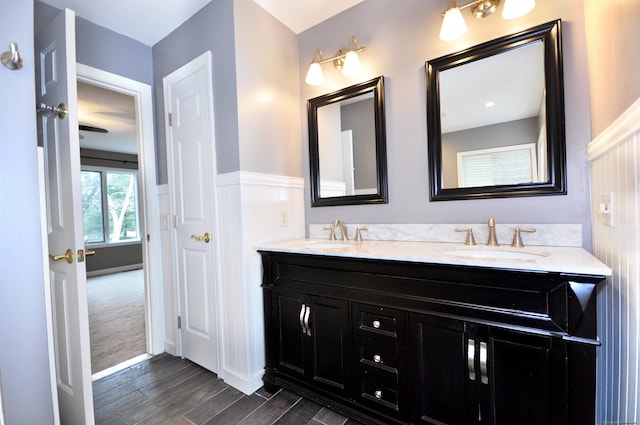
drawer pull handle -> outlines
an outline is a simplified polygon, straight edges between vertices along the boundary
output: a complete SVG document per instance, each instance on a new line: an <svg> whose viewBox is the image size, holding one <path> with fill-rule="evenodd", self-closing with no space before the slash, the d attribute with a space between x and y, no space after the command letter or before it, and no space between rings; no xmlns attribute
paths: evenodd
<svg viewBox="0 0 640 425"><path fill-rule="evenodd" d="M311 330L309 324L309 319L310 313L311 311L310 306L305 306L305 313L304 320L304 324L306 328L306 334L309 336L311 336Z"/></svg>
<svg viewBox="0 0 640 425"><path fill-rule="evenodd" d="M381 322L377 320L374 320L372 324L375 329L379 329L381 325Z"/></svg>
<svg viewBox="0 0 640 425"><path fill-rule="evenodd" d="M480 359L481 379L481 383L484 384L488 384L489 380L488 381L487 366L487 343L485 342L480 342Z"/></svg>
<svg viewBox="0 0 640 425"><path fill-rule="evenodd" d="M468 376L471 381L476 381L475 362L475 341L472 339L468 339L467 356L468 354Z"/></svg>
<svg viewBox="0 0 640 425"><path fill-rule="evenodd" d="M304 323L305 305L306 304L302 304L299 316L299 321L302 331L303 334L306 334L306 329Z"/></svg>
<svg viewBox="0 0 640 425"><path fill-rule="evenodd" d="M383 394L382 391L383 390L376 390L374 394L376 399L382 399Z"/></svg>
<svg viewBox="0 0 640 425"><path fill-rule="evenodd" d="M382 363L382 358L379 354L375 354L373 357L374 362L377 363Z"/></svg>

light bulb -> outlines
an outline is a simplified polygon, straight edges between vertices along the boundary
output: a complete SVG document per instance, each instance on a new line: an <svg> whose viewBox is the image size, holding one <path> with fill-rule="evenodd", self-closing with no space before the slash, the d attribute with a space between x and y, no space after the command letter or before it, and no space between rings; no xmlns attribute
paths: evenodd
<svg viewBox="0 0 640 425"><path fill-rule="evenodd" d="M323 74L320 63L316 62L312 62L310 66L306 75L305 83L309 85L316 86L322 85L324 81Z"/></svg>
<svg viewBox="0 0 640 425"><path fill-rule="evenodd" d="M445 12L439 38L444 41L450 41L458 38L465 34L467 30L467 27L463 17L458 7L452 7Z"/></svg>
<svg viewBox="0 0 640 425"><path fill-rule="evenodd" d="M502 17L505 19L515 19L523 16L530 12L535 6L535 0L505 0L504 7L502 13Z"/></svg>
<svg viewBox="0 0 640 425"><path fill-rule="evenodd" d="M342 70L342 74L346 76L352 76L356 75L360 73L361 67L358 55L353 49L346 54Z"/></svg>

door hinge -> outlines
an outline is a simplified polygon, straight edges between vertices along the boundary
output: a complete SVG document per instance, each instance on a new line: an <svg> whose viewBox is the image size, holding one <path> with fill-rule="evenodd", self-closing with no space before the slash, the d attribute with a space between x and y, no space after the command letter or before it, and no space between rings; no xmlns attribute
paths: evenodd
<svg viewBox="0 0 640 425"><path fill-rule="evenodd" d="M181 330L182 326L181 316L178 316L177 319L177 326L179 330L180 328Z"/></svg>
<svg viewBox="0 0 640 425"><path fill-rule="evenodd" d="M168 113L168 122L169 126L172 126L172 113Z"/></svg>
<svg viewBox="0 0 640 425"><path fill-rule="evenodd" d="M147 242L150 242L151 237L150 234L147 234L146 237Z"/></svg>
<svg viewBox="0 0 640 425"><path fill-rule="evenodd" d="M173 224L174 228L177 228L177 215L174 215L173 218Z"/></svg>

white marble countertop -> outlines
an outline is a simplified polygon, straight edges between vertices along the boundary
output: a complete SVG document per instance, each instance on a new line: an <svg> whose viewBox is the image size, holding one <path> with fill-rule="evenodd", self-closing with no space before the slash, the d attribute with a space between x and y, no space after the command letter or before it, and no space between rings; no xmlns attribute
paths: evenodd
<svg viewBox="0 0 640 425"><path fill-rule="evenodd" d="M611 276L611 269L585 250L577 247L535 246L517 248L506 245L491 247L484 245L468 246L458 243L396 241L331 241L324 239L299 239L262 245L256 248L263 251L294 253L329 256L431 263L519 270Z"/></svg>

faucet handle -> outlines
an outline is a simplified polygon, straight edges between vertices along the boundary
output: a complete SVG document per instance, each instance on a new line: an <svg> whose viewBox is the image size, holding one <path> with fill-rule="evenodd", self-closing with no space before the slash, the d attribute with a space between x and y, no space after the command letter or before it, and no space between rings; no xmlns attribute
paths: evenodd
<svg viewBox="0 0 640 425"><path fill-rule="evenodd" d="M533 233L536 232L536 228L525 228L527 229L520 228L516 228L514 231L514 236L512 244L513 247L524 247L524 245L521 236L521 232Z"/></svg>
<svg viewBox="0 0 640 425"><path fill-rule="evenodd" d="M334 232L334 227L330 226L331 227L326 227L322 228L325 230L330 230L329 240L336 240L335 231Z"/></svg>
<svg viewBox="0 0 640 425"><path fill-rule="evenodd" d="M357 227L356 232L355 240L356 242L360 242L363 241L361 234L361 231L367 231L369 230L368 227Z"/></svg>
<svg viewBox="0 0 640 425"><path fill-rule="evenodd" d="M455 231L458 232L467 232L467 237L465 243L465 245L471 245L469 246L476 245L476 243L473 234L473 229L471 228L456 228Z"/></svg>

